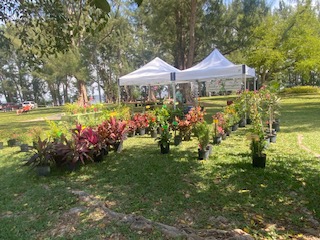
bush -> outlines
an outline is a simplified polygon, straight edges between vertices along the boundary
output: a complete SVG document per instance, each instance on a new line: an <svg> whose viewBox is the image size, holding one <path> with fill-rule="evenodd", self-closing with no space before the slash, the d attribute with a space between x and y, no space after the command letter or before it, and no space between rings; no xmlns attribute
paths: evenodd
<svg viewBox="0 0 320 240"><path fill-rule="evenodd" d="M320 93L320 88L315 86L295 86L297 87L285 88L286 89L282 90L282 93L287 94L313 94Z"/></svg>

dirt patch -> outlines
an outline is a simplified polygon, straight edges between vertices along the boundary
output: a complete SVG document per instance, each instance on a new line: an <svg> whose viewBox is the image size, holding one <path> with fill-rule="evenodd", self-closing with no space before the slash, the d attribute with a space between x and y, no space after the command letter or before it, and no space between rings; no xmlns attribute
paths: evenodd
<svg viewBox="0 0 320 240"><path fill-rule="evenodd" d="M24 121L21 122L31 122L44 121L48 121L46 120L52 121L56 121L61 120L61 118L62 114L57 114L49 116L45 117L42 117L30 120Z"/></svg>
<svg viewBox="0 0 320 240"><path fill-rule="evenodd" d="M298 135L298 143L301 149L302 149L308 152L309 153L313 154L315 157L320 158L320 154L317 153L313 151L308 147L306 146L302 143L303 139L303 135L299 134Z"/></svg>

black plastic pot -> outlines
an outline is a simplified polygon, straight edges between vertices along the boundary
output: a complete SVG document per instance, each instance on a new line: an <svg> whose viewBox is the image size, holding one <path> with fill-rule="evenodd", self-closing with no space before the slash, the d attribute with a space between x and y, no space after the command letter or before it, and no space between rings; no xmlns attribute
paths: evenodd
<svg viewBox="0 0 320 240"><path fill-rule="evenodd" d="M29 147L28 144L21 144L20 147L21 152L28 152L29 151Z"/></svg>
<svg viewBox="0 0 320 240"><path fill-rule="evenodd" d="M279 132L280 130L280 123L278 122L273 122L272 124L272 128L276 130L275 131Z"/></svg>
<svg viewBox="0 0 320 240"><path fill-rule="evenodd" d="M209 155L212 155L213 147L210 143L206 148L206 150L210 151L209 152Z"/></svg>
<svg viewBox="0 0 320 240"><path fill-rule="evenodd" d="M150 131L151 137L152 138L157 138L157 130L152 130Z"/></svg>
<svg viewBox="0 0 320 240"><path fill-rule="evenodd" d="M106 148L102 148L99 153L100 154L95 154L93 157L94 162L101 162L103 161L105 156L108 154L108 150Z"/></svg>
<svg viewBox="0 0 320 240"><path fill-rule="evenodd" d="M146 129L144 128L140 128L139 131L139 135L145 135L146 131Z"/></svg>
<svg viewBox="0 0 320 240"><path fill-rule="evenodd" d="M123 149L123 141L118 142L114 143L114 150L115 152L120 153Z"/></svg>
<svg viewBox="0 0 320 240"><path fill-rule="evenodd" d="M129 131L127 136L130 137L134 137L132 136L136 135L136 131Z"/></svg>
<svg viewBox="0 0 320 240"><path fill-rule="evenodd" d="M266 164L266 154L262 154L262 156L253 155L252 158L252 166L258 168L265 168Z"/></svg>
<svg viewBox="0 0 320 240"><path fill-rule="evenodd" d="M239 127L245 127L246 125L246 118L245 120L244 118L240 120L239 123Z"/></svg>
<svg viewBox="0 0 320 240"><path fill-rule="evenodd" d="M222 136L222 140L226 140L227 136L227 134L225 132Z"/></svg>
<svg viewBox="0 0 320 240"><path fill-rule="evenodd" d="M38 176L46 176L50 175L50 166L37 166L36 169Z"/></svg>
<svg viewBox="0 0 320 240"><path fill-rule="evenodd" d="M162 154L168 154L170 151L170 146L171 145L167 144L166 145L160 144L160 150Z"/></svg>
<svg viewBox="0 0 320 240"><path fill-rule="evenodd" d="M176 135L174 138L174 145L176 146L180 145L182 141L182 137L180 135Z"/></svg>
<svg viewBox="0 0 320 240"><path fill-rule="evenodd" d="M199 149L198 150L198 160L207 160L209 157L209 150L205 149L207 150Z"/></svg>
<svg viewBox="0 0 320 240"><path fill-rule="evenodd" d="M238 129L239 125L238 124L234 124L232 127L232 131L236 131Z"/></svg>
<svg viewBox="0 0 320 240"><path fill-rule="evenodd" d="M17 140L15 139L10 139L7 141L8 147L13 147L17 145Z"/></svg>
<svg viewBox="0 0 320 240"><path fill-rule="evenodd" d="M221 143L222 137L220 136L218 137L213 137L213 144L215 145L219 145Z"/></svg>

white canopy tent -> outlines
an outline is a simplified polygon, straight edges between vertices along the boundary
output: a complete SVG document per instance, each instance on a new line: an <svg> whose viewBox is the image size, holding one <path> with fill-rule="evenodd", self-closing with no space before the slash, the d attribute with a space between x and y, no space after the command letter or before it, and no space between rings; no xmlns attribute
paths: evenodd
<svg viewBox="0 0 320 240"><path fill-rule="evenodd" d="M175 87L175 73L180 72L180 70L170 65L161 59L157 57L140 68L130 73L119 78L119 86L130 85L150 86L157 85L167 85L172 84L173 89L173 93L174 103L176 102ZM120 91L119 94L119 103L120 101ZM175 103L174 106L175 109Z"/></svg>
<svg viewBox="0 0 320 240"><path fill-rule="evenodd" d="M244 65L238 65L234 64L227 59L216 49L202 61L196 65L192 67L182 71L170 65L161 59L157 57L142 67L130 73L119 78L119 86L132 85L148 86L157 85L165 85L172 84L174 89L173 93L174 101L175 103L175 83L186 83L196 81L200 82L222 79L230 79L235 78L242 79L246 87L246 78L255 78L255 70Z"/></svg>
<svg viewBox="0 0 320 240"><path fill-rule="evenodd" d="M178 72L176 75L177 82L196 81L194 80L201 81L207 81L215 79L221 79L244 78L255 78L255 70L245 65L238 65L234 64L224 57L217 49L216 49L202 61L196 65L192 67L182 71Z"/></svg>
<svg viewBox="0 0 320 240"><path fill-rule="evenodd" d="M175 73L180 72L180 70L170 65L161 59L157 57L156 58L140 68L130 73L119 78L119 84L120 86L129 85L139 85L143 86L154 85L167 85L172 83L171 77L171 73Z"/></svg>

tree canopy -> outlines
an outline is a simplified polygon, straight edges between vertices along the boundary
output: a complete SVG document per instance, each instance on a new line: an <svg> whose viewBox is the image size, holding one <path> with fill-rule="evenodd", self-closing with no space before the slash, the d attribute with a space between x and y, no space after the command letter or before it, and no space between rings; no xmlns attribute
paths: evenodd
<svg viewBox="0 0 320 240"><path fill-rule="evenodd" d="M118 91L117 78L145 64L157 56L178 68L183 69L190 67L199 62L216 47L234 63L244 63L256 69L260 83L266 83L274 80L284 84L319 84L319 75L320 25L320 3L311 0L291 2L295 4L287 4L284 0L279 1L279 6L274 6L268 0L234 0L230 1L216 0L115 0L111 1L87 0L82 1L72 0L5 0L0 2L0 44L0 92L10 101L29 99L44 101L43 94L48 93L56 104L74 100L81 96L86 103L86 90L91 94L98 89L104 91L107 101L115 100ZM133 100L138 96L136 87L125 87L121 90L125 95L125 100ZM184 91L191 91L186 87Z"/></svg>

